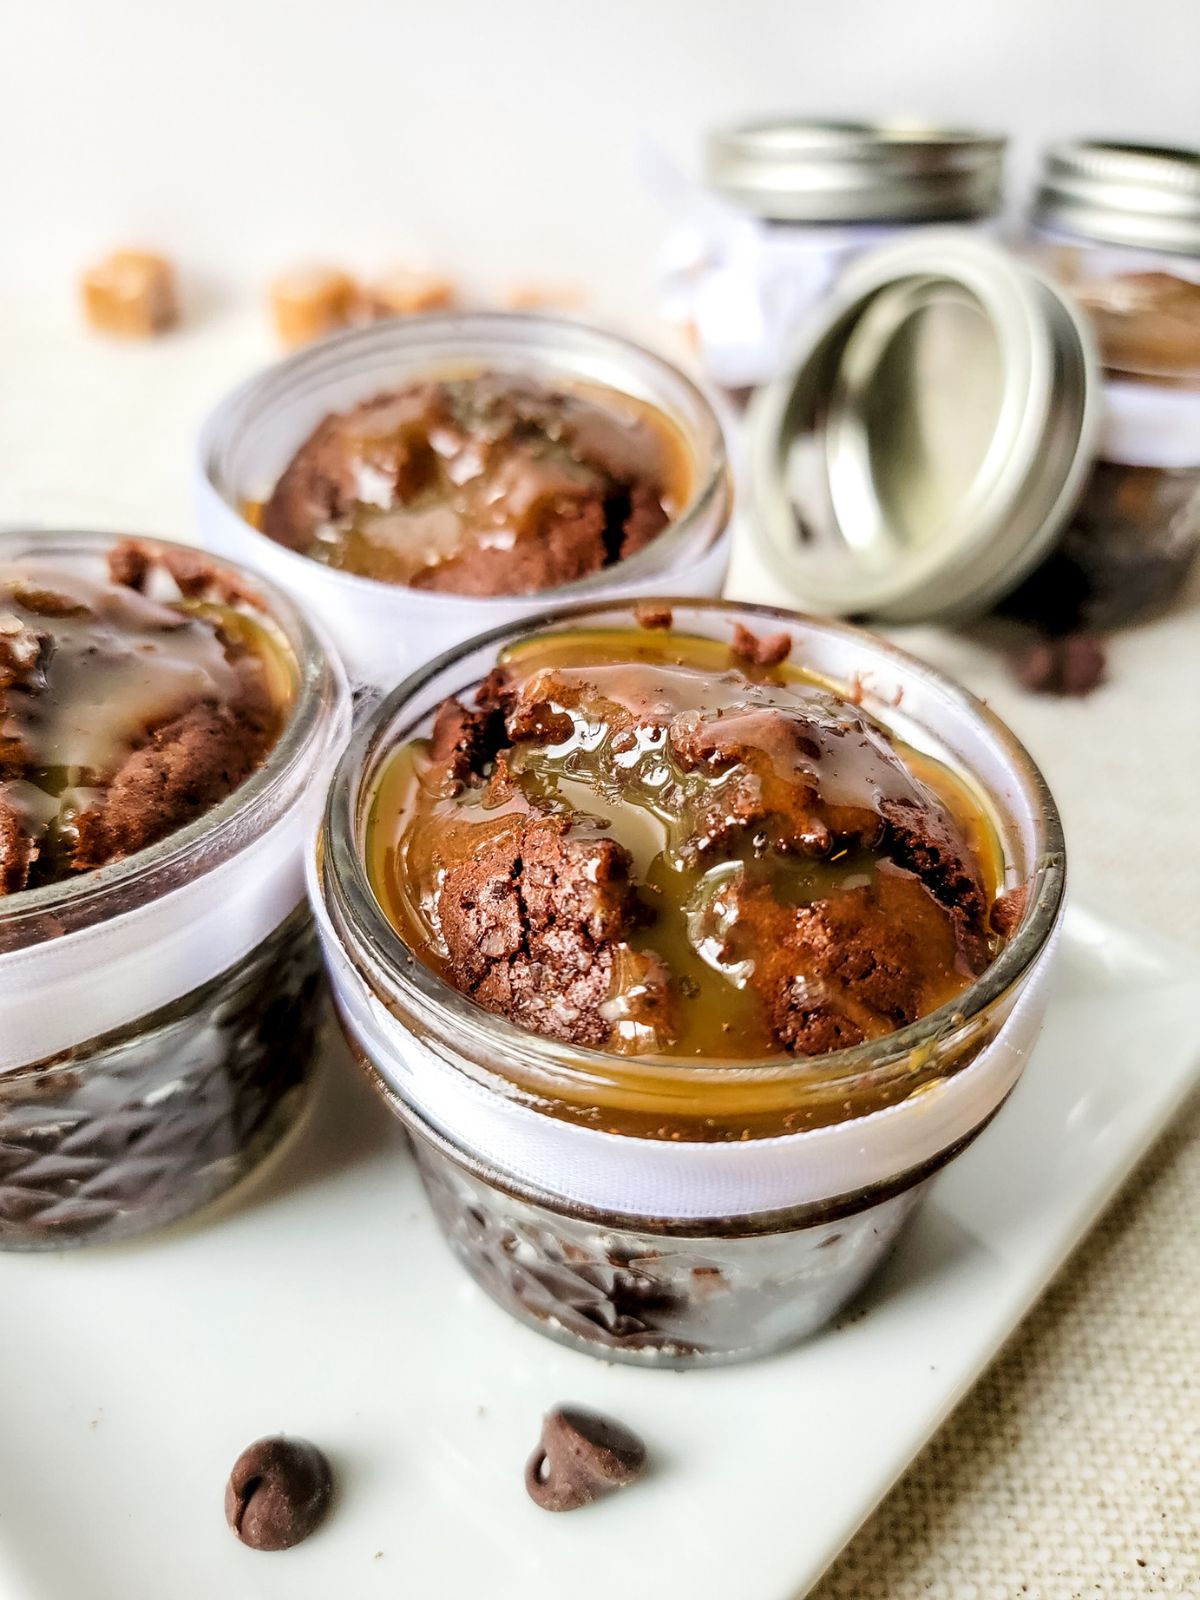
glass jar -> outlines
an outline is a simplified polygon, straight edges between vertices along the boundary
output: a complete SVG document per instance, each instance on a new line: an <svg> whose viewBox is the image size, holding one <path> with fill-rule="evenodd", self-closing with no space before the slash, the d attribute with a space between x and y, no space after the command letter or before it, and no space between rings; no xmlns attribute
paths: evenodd
<svg viewBox="0 0 1200 1600"><path fill-rule="evenodd" d="M1027 891L1019 925L989 968L954 1003L882 1039L825 1056L729 1066L717 1061L656 1063L573 1046L527 1031L483 1010L436 975L396 934L373 894L362 859L366 817L377 775L395 745L424 733L443 698L471 692L505 646L535 631L633 626L630 607L585 605L481 636L425 667L383 701L353 739L335 774L309 882L340 1012L354 1051L391 1107L408 1125L433 1209L453 1250L491 1296L538 1330L606 1359L683 1367L749 1358L792 1343L826 1323L884 1260L934 1174L983 1129L1017 1081L1038 1026L1064 892L1063 838L1054 804L1029 756L987 708L922 663L858 629L770 608L717 602L671 601L678 630L730 642L736 625L793 636L793 657L885 719L904 740L952 764L994 822L1004 862L1003 885Z"/></svg>
<svg viewBox="0 0 1200 1600"><path fill-rule="evenodd" d="M1200 152L1079 140L1048 150L1032 215L1030 246L1040 263L1074 293L1093 322L1105 371L1105 417L1098 458L1073 518L1054 553L1007 602L1006 609L1060 633L1082 626L1104 630L1159 611L1181 592L1200 548Z"/></svg>
<svg viewBox="0 0 1200 1600"><path fill-rule="evenodd" d="M356 683L388 689L423 660L486 628L541 612L553 603L601 597L638 596L667 588L698 595L718 595L728 566L731 489L722 430L710 401L678 368L635 343L570 318L520 313L448 313L393 319L328 339L258 374L224 400L202 428L196 486L196 515L201 540L211 549L260 570L303 603L326 627ZM551 383L596 383L658 410L681 435L691 468L693 497L673 523L634 556L572 584L523 596L475 597L386 583L322 565L265 537L245 518L244 507L267 498L295 451L322 418L385 391L423 380L486 370Z"/></svg>
<svg viewBox="0 0 1200 1600"><path fill-rule="evenodd" d="M284 595L231 566L213 561L214 572L235 580L246 608L269 625L294 666L294 697L289 721L262 766L218 806L159 842L117 862L49 885L0 897L0 1249L40 1249L124 1239L182 1217L218 1196L252 1168L296 1119L312 1069L321 985L319 948L303 896L303 847L311 809L345 735L348 699L344 678L302 615ZM100 580L112 534L0 534L0 562L35 557ZM149 539L138 541L152 550L177 548Z"/></svg>
<svg viewBox="0 0 1200 1600"><path fill-rule="evenodd" d="M704 189L693 188L674 173L661 172L659 185L674 216L659 270L663 312L693 335L703 367L715 383L737 390L756 385L780 374L795 335L853 259L877 244L932 223L960 222L988 226L1001 207L1005 139L980 132L900 123L852 123L776 118L715 130L708 142Z"/></svg>

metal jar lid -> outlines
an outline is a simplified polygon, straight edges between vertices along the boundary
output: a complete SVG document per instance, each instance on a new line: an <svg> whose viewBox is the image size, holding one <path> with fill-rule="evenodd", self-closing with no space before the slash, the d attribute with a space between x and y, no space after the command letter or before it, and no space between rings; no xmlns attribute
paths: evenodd
<svg viewBox="0 0 1200 1600"><path fill-rule="evenodd" d="M798 602L811 610L907 623L980 612L1010 589L1047 553L1075 505L1094 452L1099 416L1100 373L1092 337L1080 310L1045 278L998 247L966 231L938 228L867 253L848 271L795 350L783 376L759 392L748 419L748 472L752 526L765 562Z"/></svg>
<svg viewBox="0 0 1200 1600"><path fill-rule="evenodd" d="M979 132L896 123L860 123L777 118L717 130L708 140L707 180L719 193L759 216L775 220L816 223L946 221L991 214L1000 208L1005 139Z"/></svg>
<svg viewBox="0 0 1200 1600"><path fill-rule="evenodd" d="M1046 151L1032 217L1036 224L1105 243L1200 255L1200 150L1083 140L1057 144Z"/></svg>

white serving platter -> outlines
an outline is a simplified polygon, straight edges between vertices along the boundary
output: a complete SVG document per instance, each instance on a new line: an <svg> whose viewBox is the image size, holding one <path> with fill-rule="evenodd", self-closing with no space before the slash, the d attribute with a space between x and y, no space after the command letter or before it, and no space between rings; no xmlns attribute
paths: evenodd
<svg viewBox="0 0 1200 1600"><path fill-rule="evenodd" d="M0 1259L0 1589L3 1600L513 1600L794 1600L805 1593L993 1356L1195 1083L1200 1062L1200 965L1187 953L1078 909L1071 911L1044 1035L1019 1089L986 1135L944 1175L886 1272L838 1325L789 1354L746 1367L684 1373L630 1370L568 1351L513 1322L474 1287L440 1244L398 1129L338 1049L305 1126L265 1172L217 1211L136 1246ZM279 1430L310 1437L327 1449L340 1481L327 1525L306 1544L279 1556L242 1549L223 1523L222 1492L229 1465L250 1439ZM637 1487L574 1515L550 1516L526 1499L521 1474L545 1408L566 1399L609 1411L644 1434L654 1469Z"/></svg>

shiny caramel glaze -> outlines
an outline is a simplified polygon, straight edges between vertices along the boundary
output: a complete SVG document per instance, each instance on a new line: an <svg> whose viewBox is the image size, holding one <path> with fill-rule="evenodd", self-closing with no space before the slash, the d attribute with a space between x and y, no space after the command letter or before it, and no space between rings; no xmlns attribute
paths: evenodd
<svg viewBox="0 0 1200 1600"><path fill-rule="evenodd" d="M548 383L485 372L433 379L373 397L323 420L295 454L267 501L243 504L243 515L270 538L326 566L383 582L476 595L530 592L574 581L639 551L680 514L692 494L693 469L682 434L657 408L600 385Z"/></svg>
<svg viewBox="0 0 1200 1600"><path fill-rule="evenodd" d="M367 868L378 899L403 940L442 976L493 1010L554 1036L645 1059L749 1062L822 1051L875 1038L956 998L986 964L1000 942L987 923L1001 871L997 836L978 796L945 765L907 745L800 664L758 661L719 642L655 629L540 634L508 650L483 691L484 709L452 713L488 722L489 746L477 766L439 734L402 745L385 759L370 806L365 842ZM534 845L561 882L568 871L612 889L581 936L559 915L557 928L534 929L527 948L496 950L501 976L461 948L464 925L489 950L488 898L508 888L487 864L510 859L529 875ZM958 862L957 878L930 863L927 841ZM499 928L508 907L495 899Z"/></svg>
<svg viewBox="0 0 1200 1600"><path fill-rule="evenodd" d="M168 578L165 598L142 591L151 563L138 551L138 583L102 582L60 562L23 559L0 564L0 894L51 883L150 845L221 801L261 762L281 731L295 693L295 666L280 636L231 598L216 599L185 578L186 595Z"/></svg>

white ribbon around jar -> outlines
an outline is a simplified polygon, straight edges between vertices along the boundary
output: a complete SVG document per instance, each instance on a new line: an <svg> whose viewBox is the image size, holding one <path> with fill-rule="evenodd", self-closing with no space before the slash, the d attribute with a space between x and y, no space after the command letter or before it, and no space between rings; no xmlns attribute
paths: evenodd
<svg viewBox="0 0 1200 1600"><path fill-rule="evenodd" d="M45 1062L151 1014L199 988L239 962L275 931L304 897L303 858L309 820L307 804L296 803L272 825L226 859L157 898L94 925L0 955L0 1073Z"/></svg>
<svg viewBox="0 0 1200 1600"><path fill-rule="evenodd" d="M486 1088L451 1059L444 1046L419 1040L378 1000L345 950L318 893L311 895L341 1017L361 1048L417 1119L521 1188L575 1205L631 1217L697 1220L754 1215L831 1200L882 1185L933 1160L978 1128L1001 1104L1019 1079L1040 1028L1046 1002L1045 983L1059 935L1053 933L999 1032L965 1068L890 1107L852 1121L784 1136L723 1143L652 1140L603 1132L549 1116Z"/></svg>
<svg viewBox="0 0 1200 1600"><path fill-rule="evenodd" d="M660 308L667 320L692 329L705 373L716 383L729 388L751 387L778 376L797 333L811 312L828 296L845 267L862 252L931 224L871 222L810 224L769 221L741 210L683 175L657 148L647 145L640 154L646 181L673 218L659 255L657 273ZM998 223L988 217L968 224L972 229L998 233Z"/></svg>
<svg viewBox="0 0 1200 1600"><path fill-rule="evenodd" d="M1177 389L1145 383L1110 380L1104 384L1104 418L1098 452L1099 458L1115 464L1177 470L1200 470L1200 390Z"/></svg>

